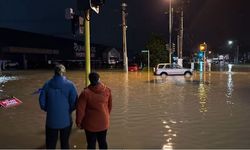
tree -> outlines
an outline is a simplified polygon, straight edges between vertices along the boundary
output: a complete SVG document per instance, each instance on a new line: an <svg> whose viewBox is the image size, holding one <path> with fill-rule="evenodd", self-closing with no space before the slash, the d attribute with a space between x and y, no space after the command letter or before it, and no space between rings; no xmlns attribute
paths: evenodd
<svg viewBox="0 0 250 150"><path fill-rule="evenodd" d="M168 61L168 51L166 49L166 43L164 39L161 36L154 34L153 33L150 39L147 43L146 46L146 50L147 48L150 52L150 62L151 66L155 66L159 63L169 62ZM143 62L146 62L147 60L145 55L145 59L144 57Z"/></svg>

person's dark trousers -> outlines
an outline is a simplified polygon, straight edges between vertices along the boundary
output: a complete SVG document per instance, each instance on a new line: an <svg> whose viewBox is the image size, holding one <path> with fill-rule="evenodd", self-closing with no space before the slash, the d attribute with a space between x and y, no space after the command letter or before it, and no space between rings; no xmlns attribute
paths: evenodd
<svg viewBox="0 0 250 150"><path fill-rule="evenodd" d="M86 137L87 141L87 149L96 149L96 141L98 141L99 149L108 149L108 145L106 140L107 130L102 131L98 132L92 132L85 130Z"/></svg>
<svg viewBox="0 0 250 150"><path fill-rule="evenodd" d="M72 125L69 126L65 128L59 129L53 129L46 126L46 148L49 149L54 149L56 148L56 144L58 139L58 133L60 133L60 139L61 149L69 149L69 138L71 131Z"/></svg>

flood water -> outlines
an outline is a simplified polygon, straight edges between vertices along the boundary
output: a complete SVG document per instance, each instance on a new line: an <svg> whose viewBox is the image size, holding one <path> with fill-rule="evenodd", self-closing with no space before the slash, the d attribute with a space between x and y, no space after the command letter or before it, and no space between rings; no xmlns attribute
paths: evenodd
<svg viewBox="0 0 250 150"><path fill-rule="evenodd" d="M181 76L169 76L165 78L156 77L146 72L130 72L127 74L120 71L100 71L102 81L111 88L113 96L113 108L111 116L111 125L108 131L108 138L109 148L136 149L142 149L146 148L155 149L170 149L221 148L225 149L246 148L250 148L250 72L212 72L204 74L196 72L192 77L188 78ZM45 148L45 133L44 129L45 117L45 113L39 109L38 95L33 93L38 89L53 75L53 71L14 71L2 73L0 80L0 91L1 97L8 96L14 96L23 101L22 105L6 109L0 107L0 118L1 122L0 127L0 148ZM72 148L86 148L85 136L83 131L77 129L74 123L70 142ZM84 71L67 71L67 77L75 83L79 93L84 87Z"/></svg>

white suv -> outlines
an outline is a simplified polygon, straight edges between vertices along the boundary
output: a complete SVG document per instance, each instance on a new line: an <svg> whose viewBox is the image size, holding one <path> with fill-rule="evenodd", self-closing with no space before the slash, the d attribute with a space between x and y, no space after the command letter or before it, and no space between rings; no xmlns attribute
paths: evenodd
<svg viewBox="0 0 250 150"><path fill-rule="evenodd" d="M193 70L188 68L184 68L176 64L165 63L162 63L158 64L154 72L155 75L167 76L168 75L186 75L191 76L193 72Z"/></svg>

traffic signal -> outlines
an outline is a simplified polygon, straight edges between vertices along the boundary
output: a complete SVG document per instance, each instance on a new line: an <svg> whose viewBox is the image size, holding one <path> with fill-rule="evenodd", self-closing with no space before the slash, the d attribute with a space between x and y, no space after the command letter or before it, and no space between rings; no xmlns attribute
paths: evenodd
<svg viewBox="0 0 250 150"><path fill-rule="evenodd" d="M198 58L201 59L203 58L204 54L205 53L200 51L198 54Z"/></svg>
<svg viewBox="0 0 250 150"><path fill-rule="evenodd" d="M205 52L207 49L207 44L205 43L201 44L200 43L200 48L199 48L201 52Z"/></svg>
<svg viewBox="0 0 250 150"><path fill-rule="evenodd" d="M71 8L66 8L65 11L65 19L70 20L74 18L74 14L75 14L74 10Z"/></svg>
<svg viewBox="0 0 250 150"><path fill-rule="evenodd" d="M93 10L97 13L99 13L99 7L103 5L104 5L105 1L106 0L77 0L77 7L79 11Z"/></svg>
<svg viewBox="0 0 250 150"><path fill-rule="evenodd" d="M83 34L83 25L84 27L83 22L84 20L82 19L84 18L78 15L73 15L73 18L71 20L71 26L72 32L75 36L76 34L79 35Z"/></svg>
<svg viewBox="0 0 250 150"><path fill-rule="evenodd" d="M92 7L93 6L100 6L104 5L105 1L106 0L91 0Z"/></svg>
<svg viewBox="0 0 250 150"><path fill-rule="evenodd" d="M172 53L174 53L176 51L175 44L176 43L172 43Z"/></svg>

